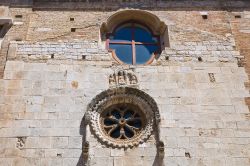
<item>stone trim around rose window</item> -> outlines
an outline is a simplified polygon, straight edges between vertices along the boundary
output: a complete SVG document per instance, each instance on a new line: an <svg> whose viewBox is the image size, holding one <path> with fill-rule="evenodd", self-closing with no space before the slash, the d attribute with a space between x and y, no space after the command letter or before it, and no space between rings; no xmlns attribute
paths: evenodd
<svg viewBox="0 0 250 166"><path fill-rule="evenodd" d="M124 87L109 89L101 93L95 97L89 105L87 115L89 119L92 132L97 137L100 142L110 147L117 148L131 148L140 144L146 141L151 135L154 127L160 120L159 111L156 102L147 94L139 90L134 88Z"/></svg>

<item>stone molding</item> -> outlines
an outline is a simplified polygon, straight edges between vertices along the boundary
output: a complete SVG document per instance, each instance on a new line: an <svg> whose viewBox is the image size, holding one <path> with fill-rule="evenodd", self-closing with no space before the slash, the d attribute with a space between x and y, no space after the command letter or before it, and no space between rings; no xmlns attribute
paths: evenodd
<svg viewBox="0 0 250 166"><path fill-rule="evenodd" d="M130 10L122 10L115 13L108 18L107 21L102 24L101 29L101 33L112 33L115 27L124 22L126 22L132 20L143 23L144 24L151 29L154 35L163 35L165 32L168 26L155 15L147 11L141 10L134 10L128 9Z"/></svg>
<svg viewBox="0 0 250 166"><path fill-rule="evenodd" d="M141 1L135 0L124 1L118 0L79 0L75 1L69 0L11 0L1 0L0 5L7 5L13 7L32 7L36 9L74 9L72 10L81 9L97 9L101 10L106 9L114 9L130 7L130 8L155 9L155 8L173 10L173 9L178 10L182 9L191 10L197 9L204 10L219 10L217 9L224 10L230 10L242 8L243 9L249 8L250 2L247 0L202 0L193 1L190 4L190 0L139 0Z"/></svg>

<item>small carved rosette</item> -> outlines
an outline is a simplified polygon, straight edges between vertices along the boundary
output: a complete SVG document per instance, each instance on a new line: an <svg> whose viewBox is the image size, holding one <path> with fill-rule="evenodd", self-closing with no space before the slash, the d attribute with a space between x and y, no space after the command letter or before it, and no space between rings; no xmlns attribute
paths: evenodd
<svg viewBox="0 0 250 166"><path fill-rule="evenodd" d="M128 86L136 86L138 85L138 81L137 77L134 72L126 70L120 70L116 72L113 72L115 73L109 75L109 86L111 87Z"/></svg>

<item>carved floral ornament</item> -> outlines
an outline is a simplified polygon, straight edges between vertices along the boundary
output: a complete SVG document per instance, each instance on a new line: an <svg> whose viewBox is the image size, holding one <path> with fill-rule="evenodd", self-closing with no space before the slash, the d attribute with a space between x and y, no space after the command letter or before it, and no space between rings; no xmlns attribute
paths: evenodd
<svg viewBox="0 0 250 166"><path fill-rule="evenodd" d="M152 133L154 124L159 123L159 111L155 102L150 96L143 92L135 88L123 87L106 90L95 97L90 104L89 108L87 113L90 120L90 124L91 128L95 135L100 141L108 146L119 148L131 148L147 140Z"/></svg>

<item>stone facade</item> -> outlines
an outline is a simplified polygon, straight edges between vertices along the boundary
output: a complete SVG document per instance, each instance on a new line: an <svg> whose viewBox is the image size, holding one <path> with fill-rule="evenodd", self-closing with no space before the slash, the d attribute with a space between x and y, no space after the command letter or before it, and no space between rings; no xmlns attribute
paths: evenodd
<svg viewBox="0 0 250 166"><path fill-rule="evenodd" d="M74 165L131 166L195 165L200 166L248 166L250 162L250 115L248 106L249 88L249 39L250 24L249 1L226 2L221 5L222 1L210 1L187 3L189 1L130 1L98 2L87 1L69 2L28 0L26 1L3 1L0 10L0 24L2 19L7 18L12 20L12 26L4 37L1 45L0 66L0 166L37 165L45 166L56 165L70 166ZM128 148L113 147L101 140L90 124L91 116L86 113L93 108L98 109L98 102L102 93L114 89L121 88L132 88L139 97L145 95L153 111L159 112L153 115L153 129L148 138ZM149 65L141 65L135 66L119 64L106 49L106 43L101 30L103 24L116 13L128 10L127 6L131 10L144 10L156 17L167 26L166 33L161 34L161 41L164 41L161 54ZM119 71L125 71L135 77L136 82L132 82L132 77L127 83L111 82L118 79ZM113 3L113 8L106 7Z"/></svg>

